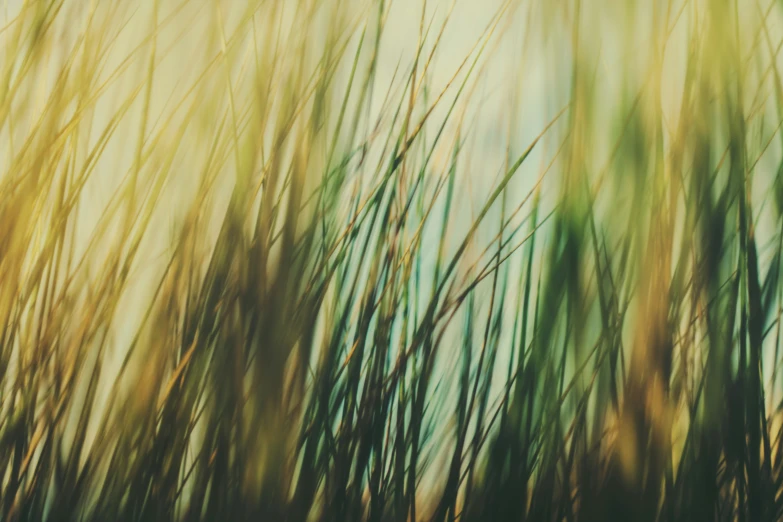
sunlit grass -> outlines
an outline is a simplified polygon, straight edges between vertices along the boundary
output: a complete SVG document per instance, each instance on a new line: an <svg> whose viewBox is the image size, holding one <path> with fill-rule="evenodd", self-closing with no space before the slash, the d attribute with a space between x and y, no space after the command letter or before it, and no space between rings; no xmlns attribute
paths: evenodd
<svg viewBox="0 0 783 522"><path fill-rule="evenodd" d="M783 517L783 432L780 334L783 207L780 50L783 39L783 12L777 3L685 1L517 2L412 2L368 0L90 2L77 0L7 2L0 38L0 520L777 520Z"/></svg>

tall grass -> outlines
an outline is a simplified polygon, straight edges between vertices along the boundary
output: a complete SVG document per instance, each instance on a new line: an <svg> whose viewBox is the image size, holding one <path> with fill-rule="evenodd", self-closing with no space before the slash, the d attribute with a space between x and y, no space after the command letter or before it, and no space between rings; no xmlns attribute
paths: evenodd
<svg viewBox="0 0 783 522"><path fill-rule="evenodd" d="M405 8L387 0L145 1L26 0L4 7L0 89L0 520L531 520L708 520L769 521L783 519L783 392L781 340L783 219L783 86L779 71L783 10L778 2L724 0L500 2L470 20L476 41L452 26L469 1L418 4L414 22L398 16ZM503 66L501 87L486 83Z"/></svg>

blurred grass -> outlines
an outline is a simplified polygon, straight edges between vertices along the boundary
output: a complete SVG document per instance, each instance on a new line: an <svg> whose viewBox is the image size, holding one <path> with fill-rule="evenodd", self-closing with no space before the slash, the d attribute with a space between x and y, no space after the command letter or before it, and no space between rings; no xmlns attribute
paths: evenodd
<svg viewBox="0 0 783 522"><path fill-rule="evenodd" d="M416 3L413 19L400 15L412 5L376 0L86 2L81 0L31 0L6 3L0 40L0 520L660 520L783 520L783 403L781 339L783 219L783 88L778 67L783 39L783 4L729 0L499 2L492 7L469 1ZM453 26L462 15L479 37Z"/></svg>

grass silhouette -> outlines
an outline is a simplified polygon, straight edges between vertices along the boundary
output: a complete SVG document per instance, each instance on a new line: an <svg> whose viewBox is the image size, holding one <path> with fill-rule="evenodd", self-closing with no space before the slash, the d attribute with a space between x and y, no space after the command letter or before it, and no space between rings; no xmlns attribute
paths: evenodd
<svg viewBox="0 0 783 522"><path fill-rule="evenodd" d="M783 10L776 1L534 2L502 1L453 68L445 53L456 3L417 3L417 28L391 25L394 2L318 0L223 2L217 0L125 1L27 0L7 8L2 29L0 100L0 520L248 520L771 521L783 519L783 396L781 362L783 179L779 56ZM482 153L477 120L488 117L481 83L517 20L525 21L521 54L503 84L510 93L500 172ZM411 57L388 66L389 34L416 31ZM546 122L530 134L531 122L518 119L522 103L536 106ZM528 58L538 52L551 71L542 77ZM528 87L543 80L545 92Z"/></svg>

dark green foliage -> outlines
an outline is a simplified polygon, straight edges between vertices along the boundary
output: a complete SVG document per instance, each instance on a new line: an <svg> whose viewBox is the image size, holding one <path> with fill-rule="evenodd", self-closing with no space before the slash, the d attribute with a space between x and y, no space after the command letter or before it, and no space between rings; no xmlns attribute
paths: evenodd
<svg viewBox="0 0 783 522"><path fill-rule="evenodd" d="M469 53L442 83L433 80L452 12L423 6L414 56L385 73L382 62L391 6L382 0L225 3L191 0L175 3L150 0L139 13L124 2L27 1L3 30L0 136L3 141L0 186L0 520L536 521L773 521L783 519L783 420L780 366L783 236L780 124L783 95L777 64L780 6L717 2L606 2L594 9L578 0L543 4L526 12L525 45L532 48L538 22L561 37L548 59L567 70L563 105L554 85L539 105L549 121L521 148L515 136L531 134L511 103L505 163L500 171L476 149L477 120L484 110L475 93L507 24L522 12L516 1L503 1ZM647 48L613 62L608 71L622 86L622 96L606 103L601 29L589 22L604 15L630 49L635 29L650 37ZM174 88L162 65L177 44L194 48ZM664 105L669 60L680 60L683 74L675 109ZM144 31L139 45L123 49L126 25L134 22ZM520 64L511 92L525 88L530 70ZM209 30L191 42L187 25L202 20ZM111 194L104 207L93 201L92 182ZM111 171L115 154L124 172Z"/></svg>

